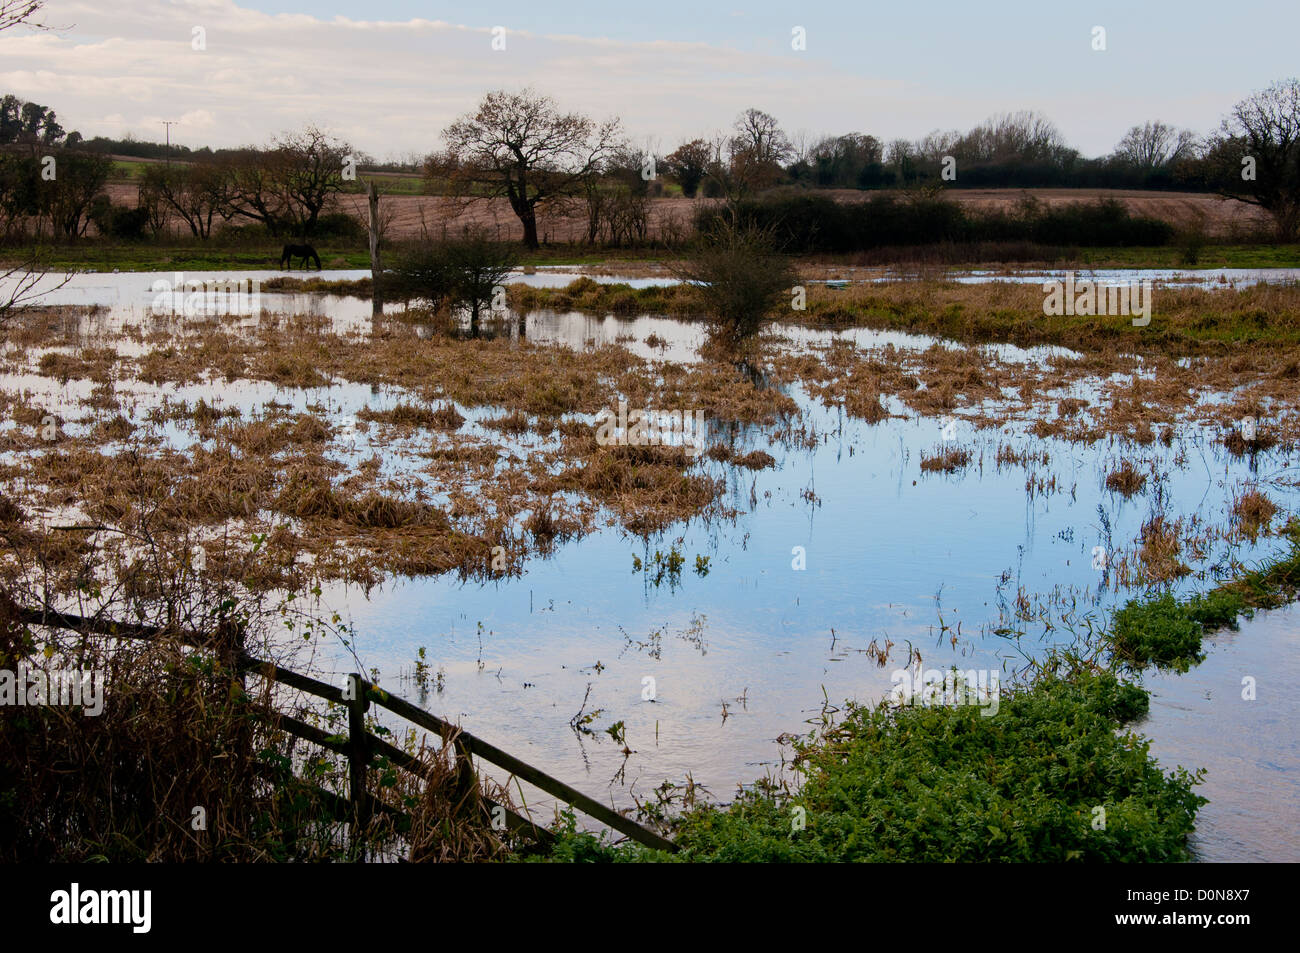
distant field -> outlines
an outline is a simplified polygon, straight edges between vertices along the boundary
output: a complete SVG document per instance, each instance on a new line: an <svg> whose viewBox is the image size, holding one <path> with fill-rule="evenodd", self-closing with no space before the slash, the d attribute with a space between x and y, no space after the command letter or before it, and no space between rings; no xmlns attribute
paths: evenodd
<svg viewBox="0 0 1300 953"><path fill-rule="evenodd" d="M1248 232L1265 219L1256 208L1204 193L1090 189L973 189L948 191L949 196L960 203L982 208L1010 207L1028 195L1051 205L1093 201L1099 198L1116 198L1136 214L1147 215L1180 224L1204 214L1209 233L1221 237ZM419 195L420 177L387 173L379 176L392 217L391 238L415 237L425 225L432 231L469 224L486 227L506 239L519 238L519 224L505 199L479 200L463 208L449 198ZM567 209L557 208L538 214L539 237L548 242L573 242L586 237L586 217L580 203L574 203ZM650 228L653 235L673 220L687 226L698 208L715 200L677 197L653 199L650 214ZM134 205L137 186L129 179L111 182L107 189L116 204ZM344 194L340 199L340 208L365 222L367 211L363 194ZM861 201L876 193L842 190L824 192L839 201Z"/></svg>
<svg viewBox="0 0 1300 953"><path fill-rule="evenodd" d="M109 181L111 194L114 186L128 185L133 189L147 166L166 162L166 159L155 159L127 156L113 156L113 165ZM400 194L419 195L422 189L422 176L411 173L380 172L373 175L365 174L364 178L375 178L386 192ZM363 187L358 180L354 187L359 193ZM185 161L177 159L174 164L189 164ZM115 201L120 201L115 194Z"/></svg>

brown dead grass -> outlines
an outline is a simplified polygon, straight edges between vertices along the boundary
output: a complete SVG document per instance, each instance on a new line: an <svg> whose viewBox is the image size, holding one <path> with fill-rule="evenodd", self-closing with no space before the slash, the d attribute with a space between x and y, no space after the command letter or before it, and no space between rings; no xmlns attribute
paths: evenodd
<svg viewBox="0 0 1300 953"><path fill-rule="evenodd" d="M952 447L941 449L935 452L922 454L920 467L923 472L941 472L949 475L965 468L971 463L972 455L970 451L964 448Z"/></svg>
<svg viewBox="0 0 1300 953"><path fill-rule="evenodd" d="M1147 481L1147 475L1136 468L1129 459L1124 459L1118 468L1110 472L1106 477L1105 484L1108 489L1120 493L1123 497L1128 498L1142 491Z"/></svg>
<svg viewBox="0 0 1300 953"><path fill-rule="evenodd" d="M1237 530L1254 541L1262 531L1266 531L1280 508L1266 495L1254 487L1247 487L1233 498L1232 517Z"/></svg>

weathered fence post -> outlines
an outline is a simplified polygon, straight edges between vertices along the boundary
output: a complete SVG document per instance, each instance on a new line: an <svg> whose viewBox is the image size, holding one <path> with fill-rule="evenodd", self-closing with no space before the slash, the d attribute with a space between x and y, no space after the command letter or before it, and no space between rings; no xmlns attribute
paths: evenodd
<svg viewBox="0 0 1300 953"><path fill-rule="evenodd" d="M375 181L367 179L369 251L372 275L372 315L379 316L383 314L383 296L381 288L381 280L382 268L380 252L380 240L381 224L379 214L379 195Z"/></svg>
<svg viewBox="0 0 1300 953"><path fill-rule="evenodd" d="M455 790L458 801L467 807L472 812L478 807L478 789L477 780L473 767L472 757L468 743L458 734L454 742L457 762L455 776Z"/></svg>
<svg viewBox="0 0 1300 953"><path fill-rule="evenodd" d="M346 699L349 713L349 732L348 747L350 796L352 811L352 833L354 848L360 843L361 834L370 819L370 803L367 791L366 776L370 755L365 723L365 713L370 705L366 695L366 684L361 674L349 674L350 697ZM358 860L364 859L359 853Z"/></svg>

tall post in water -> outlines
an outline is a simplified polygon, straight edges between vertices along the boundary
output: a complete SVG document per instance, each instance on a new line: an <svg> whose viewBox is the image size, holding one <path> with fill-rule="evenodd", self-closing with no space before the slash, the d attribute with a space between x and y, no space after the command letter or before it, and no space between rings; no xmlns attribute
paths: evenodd
<svg viewBox="0 0 1300 953"><path fill-rule="evenodd" d="M381 316L383 311L383 299L380 285L382 270L379 245L380 238L379 195L375 182L367 179L369 249L372 277L372 316Z"/></svg>

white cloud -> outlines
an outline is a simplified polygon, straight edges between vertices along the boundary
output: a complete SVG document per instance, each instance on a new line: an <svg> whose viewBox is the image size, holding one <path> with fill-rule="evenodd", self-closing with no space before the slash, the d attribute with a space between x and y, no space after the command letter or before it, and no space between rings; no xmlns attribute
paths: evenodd
<svg viewBox="0 0 1300 953"><path fill-rule="evenodd" d="M788 125L836 128L835 114L860 105L866 84L790 57L766 56L698 43L628 42L510 31L505 51L492 51L490 30L421 19L402 23L261 13L227 0L138 0L110 5L82 0L49 0L47 21L76 24L65 33L0 36L0 87L53 106L67 126L88 134L121 134L111 127L148 129L164 118L179 118L172 136L185 144L236 145L258 141L311 119L351 138L357 147L379 155L436 148L442 127L473 107L488 88L533 86L556 97L563 106L600 117L619 115L632 135L652 134L668 143L727 125L738 111L753 104L777 112ZM190 40L193 26L205 28L206 50L192 50Z"/></svg>
<svg viewBox="0 0 1300 953"><path fill-rule="evenodd" d="M600 118L619 115L631 136L652 136L670 149L678 140L725 129L740 110L753 105L775 114L787 129L819 133L863 131L885 138L920 136L935 128L967 127L995 112L1026 107L1042 108L1084 152L1104 152L1131 124L1153 116L1205 127L1224 107L1208 98L1203 106L1151 93L1143 99L1114 75L1115 89L1085 85L1062 70L1051 93L1016 75L1012 89L979 80L990 65L978 42L970 45L981 69L962 59L962 82L940 72L934 60L909 61L908 82L880 76L882 51L834 61L782 49L763 54L711 43L650 40L639 42L510 30L505 52L491 50L491 30L423 18L402 22L262 13L225 0L47 0L46 22L73 25L63 33L0 33L0 88L55 108L65 127L94 134L162 137L160 119L177 119L172 137L183 144L225 146L265 142L278 132L312 121L350 139L355 147L379 156L427 151L440 145L440 131L457 116L472 109L487 89L531 85L568 107ZM206 50L191 49L191 29L205 28ZM918 14L917 37L925 37L927 14Z"/></svg>

